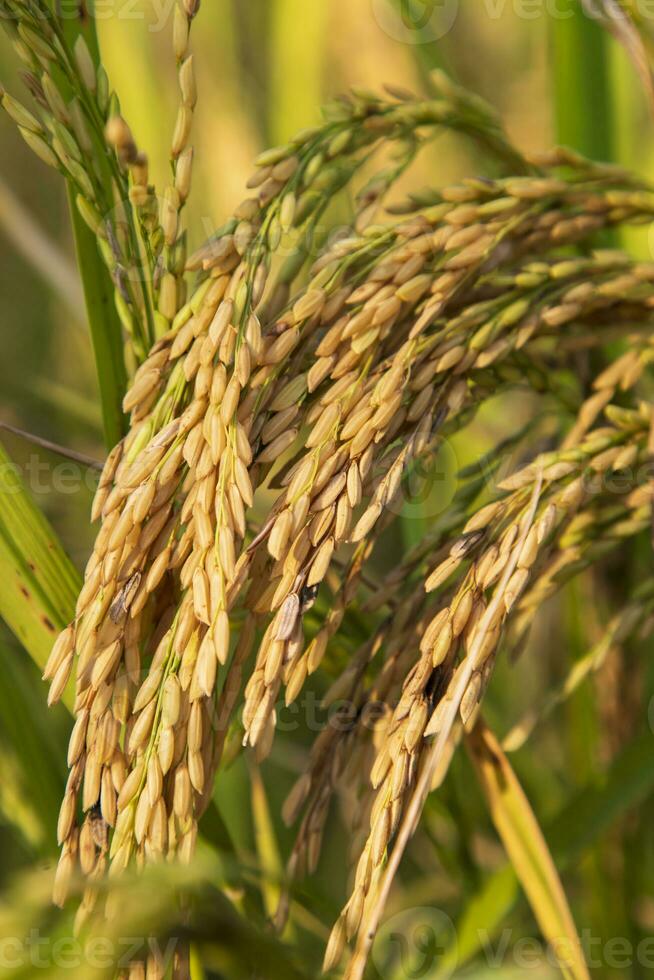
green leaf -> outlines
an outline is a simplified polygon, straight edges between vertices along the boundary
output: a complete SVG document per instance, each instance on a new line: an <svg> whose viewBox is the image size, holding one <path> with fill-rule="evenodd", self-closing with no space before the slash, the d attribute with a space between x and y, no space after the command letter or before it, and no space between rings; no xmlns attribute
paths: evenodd
<svg viewBox="0 0 654 980"><path fill-rule="evenodd" d="M81 578L64 551L54 530L28 494L17 467L0 444L0 571L3 587L0 591L0 615L40 668L44 667L54 639L72 617L81 583Z"/></svg>
<svg viewBox="0 0 654 980"><path fill-rule="evenodd" d="M114 303L114 285L99 251L95 237L78 212L74 187L68 181L68 199L79 271L82 281L87 315L95 359L102 410L105 441L108 448L113 447L126 432L126 420L122 410L122 402L127 383L122 327ZM100 63L99 49L92 3L87 3L85 8L80 7L80 16L61 18L61 28L71 50L80 34L84 37L95 65Z"/></svg>
<svg viewBox="0 0 654 980"><path fill-rule="evenodd" d="M226 824L214 800L209 803L206 811L201 819L202 833L203 839L214 848L220 852L235 856L236 852L234 843Z"/></svg>
<svg viewBox="0 0 654 980"><path fill-rule="evenodd" d="M69 725L63 709L46 710L46 691L36 670L26 657L7 643L0 641L0 667L4 681L0 686L0 808L5 819L16 827L28 845L40 852L50 852L56 845L54 829L66 776L64 763Z"/></svg>
<svg viewBox="0 0 654 980"><path fill-rule="evenodd" d="M42 969L36 970L27 940L16 948L25 955L17 955L13 944L7 944L8 953L0 964L0 978L33 980L37 973L51 980L62 977L74 959L65 959L69 950L98 951L97 959L80 958L81 966L70 966L71 977L99 979L115 975L113 953L122 958L129 954L142 956L157 950L165 956L189 942L198 949L209 976L243 980L264 976L268 980L308 980L316 975L315 969L303 969L302 960L293 949L263 928L260 920L240 914L224 891L225 881L219 861L206 854L188 866L175 862L150 863L139 874L131 870L113 879L105 878L98 882L101 903L111 888L113 914L94 923L92 933L82 933L78 947L72 942L73 924L70 909L53 911L51 900L51 873L40 869L16 877L5 891L0 908L0 936L28 938L33 932L43 937L44 947L32 950L41 956ZM81 897L85 884L80 875L71 882L71 894ZM194 979L202 975L197 969L199 957L194 962ZM180 895L190 896L190 904L180 902ZM62 951L60 961L56 956L58 949Z"/></svg>
<svg viewBox="0 0 654 980"><path fill-rule="evenodd" d="M579 3L572 3L565 18L550 17L552 76L555 112L556 140L594 159L609 161L613 158L613 147L611 117L611 91L608 64L608 48L610 40L602 26L589 16Z"/></svg>
<svg viewBox="0 0 654 980"><path fill-rule="evenodd" d="M266 789L258 766L253 762L249 767L251 786L251 800L255 840L261 874L261 887L264 906L269 917L273 917L277 909L281 893L280 884L284 874L284 867L267 798Z"/></svg>
<svg viewBox="0 0 654 980"><path fill-rule="evenodd" d="M50 652L54 638L72 617L81 579L62 547L56 534L27 492L17 467L0 444L0 575L4 586L0 590L0 615L41 670ZM65 781L65 761L68 726L59 709L46 711L46 689L30 663L0 641L0 667L3 679L0 689L0 808L17 828L30 846L41 849L53 844L58 808ZM72 707L72 692L66 690L63 701Z"/></svg>
<svg viewBox="0 0 654 980"><path fill-rule="evenodd" d="M78 213L75 201L75 190L68 184L68 195L78 266L82 281L87 315L94 353L102 411L104 436L108 448L113 447L126 432L126 420L122 410L122 400L126 389L127 377L123 353L122 327L115 308L113 284L99 252L95 238Z"/></svg>

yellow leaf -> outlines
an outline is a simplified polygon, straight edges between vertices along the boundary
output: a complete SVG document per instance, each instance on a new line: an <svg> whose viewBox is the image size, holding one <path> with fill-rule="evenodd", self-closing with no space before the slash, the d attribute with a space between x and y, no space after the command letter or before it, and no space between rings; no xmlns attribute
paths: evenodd
<svg viewBox="0 0 654 980"><path fill-rule="evenodd" d="M473 730L467 737L467 745L488 803L493 822L529 901L535 916L564 976L576 980L588 980L589 975L568 902L545 839L527 798L497 739L480 719Z"/></svg>

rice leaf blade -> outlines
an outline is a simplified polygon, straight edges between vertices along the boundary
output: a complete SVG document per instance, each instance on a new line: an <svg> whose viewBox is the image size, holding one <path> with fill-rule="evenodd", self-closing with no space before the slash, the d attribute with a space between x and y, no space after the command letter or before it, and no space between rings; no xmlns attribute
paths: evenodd
<svg viewBox="0 0 654 980"><path fill-rule="evenodd" d="M544 935L556 951L563 974L573 980L586 980L589 976L570 909L553 860L542 832L524 792L498 741L483 722L479 721L467 741L480 783L488 804L492 819Z"/></svg>
<svg viewBox="0 0 654 980"><path fill-rule="evenodd" d="M76 192L70 179L67 183L67 192L78 267L82 283L89 327L94 354L102 412L105 443L109 449L121 439L126 430L126 419L122 410L122 400L127 386L127 376L121 323L114 302L114 288L108 270L101 257L95 237L83 220L76 205ZM61 25L64 36L72 49L78 37L83 35L95 67L101 64L93 5L89 3L82 23L82 16L62 18ZM112 188L107 187L110 197Z"/></svg>
<svg viewBox="0 0 654 980"><path fill-rule="evenodd" d="M63 724L65 713L47 711L45 707L45 689L32 665L8 643L0 641L0 666L5 682L0 687L0 768L2 787L0 794L0 806L6 819L16 826L30 848L37 852L51 852L56 845L52 829L56 823L65 772L63 761L65 756L68 726Z"/></svg>
<svg viewBox="0 0 654 980"><path fill-rule="evenodd" d="M564 869L623 814L643 801L654 789L654 769L651 764L654 741L649 732L633 740L615 760L603 779L590 784L574 796L546 828L547 838L551 845L551 852L559 868ZM488 878L469 901L457 925L458 942L456 949L448 949L441 960L437 976L447 975L453 964L467 962L480 951L480 935L496 936L504 920L519 899L518 881L513 867L508 863Z"/></svg>
<svg viewBox="0 0 654 980"><path fill-rule="evenodd" d="M572 4L566 18L551 18L551 53L556 135L558 141L573 148L594 159L610 161L613 156L613 139L611 119L611 94L608 67L607 49L610 42L606 31L588 15L581 4ZM602 119L602 125L597 125L597 119Z"/></svg>
<svg viewBox="0 0 654 980"><path fill-rule="evenodd" d="M256 845L261 871L261 889L266 913L272 917L276 911L280 895L279 882L283 874L283 865L267 798L265 786L259 768L252 764L250 770L252 813Z"/></svg>
<svg viewBox="0 0 654 980"><path fill-rule="evenodd" d="M103 427L106 447L110 448L120 440L126 431L126 421L122 409L122 399L126 388L127 378L123 355L123 343L121 325L114 306L113 289L109 276L100 256L95 239L78 214L73 191L69 186L68 193L69 205L79 271L82 281L87 315L92 342L102 411Z"/></svg>
<svg viewBox="0 0 654 980"><path fill-rule="evenodd" d="M0 615L40 668L44 667L54 639L73 614L76 595L81 583L79 575L66 554L54 530L29 496L17 469L0 445L0 570L4 586L0 593Z"/></svg>

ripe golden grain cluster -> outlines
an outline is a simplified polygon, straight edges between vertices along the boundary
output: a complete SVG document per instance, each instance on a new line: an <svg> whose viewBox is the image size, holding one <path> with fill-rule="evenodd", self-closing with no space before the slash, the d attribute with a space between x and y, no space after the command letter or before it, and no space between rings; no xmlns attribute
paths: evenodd
<svg viewBox="0 0 654 980"><path fill-rule="evenodd" d="M329 106L325 123L262 155L235 216L207 243L187 259L180 212L190 190L189 132L196 96L187 36L198 4L178 3L173 36L182 96L172 149L174 179L158 213L146 166L100 72L78 51L78 99L115 149L111 219L89 162L87 174L72 148L82 146L74 101L59 105L47 67L63 43L50 19L36 23L9 0L43 118L38 120L5 94L3 102L32 146L79 185L79 202L116 282L117 303L137 367L124 403L130 430L107 459L92 509L99 528L73 621L56 642L45 672L54 702L74 677L76 720L68 751L70 772L57 830L62 849L54 895L60 904L77 869L89 879L78 923L94 912L97 878L174 855L190 861L230 728L263 761L274 740L278 707L296 700L356 608L373 617L374 626L335 678L325 703L345 701L316 738L308 764L286 803L284 818L301 821L288 867L289 880L316 868L329 803L338 789L352 798L351 894L327 944L325 969L339 964L347 942L356 944L347 977L360 977L387 885L384 871L423 775L433 788L441 781L461 733L474 724L503 639L526 631L537 607L563 582L651 521L651 409L638 398L639 379L653 358L654 265L594 247L598 233L624 222L652 221L654 196L631 175L557 150L527 161L508 144L489 110L440 78L441 94L427 102L393 90L387 99L360 91ZM399 512L406 479L419 461L433 457L442 438L465 426L488 396L520 382L570 411L556 371L618 336L629 341L625 353L601 371L574 410L566 436L484 494L502 456L464 472L450 508L384 582L370 577L369 561L380 534ZM441 125L474 135L512 176L474 178L413 198L374 223L381 200L414 154L418 138ZM330 199L354 178L374 147L399 144L399 162L375 175L360 192L351 230L307 263L318 223ZM530 426L510 440L513 453L529 454ZM143 285L127 273L145 253L151 263ZM295 244L285 263L273 262L281 242ZM627 488L615 493L610 477L626 474ZM282 927L289 905L283 894L276 922ZM650 607L647 594L633 623Z"/></svg>

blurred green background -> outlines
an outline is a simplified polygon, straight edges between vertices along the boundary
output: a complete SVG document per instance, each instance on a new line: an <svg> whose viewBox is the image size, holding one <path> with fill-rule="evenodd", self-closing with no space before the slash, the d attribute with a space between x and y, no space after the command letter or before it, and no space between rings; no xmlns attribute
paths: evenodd
<svg viewBox="0 0 654 980"><path fill-rule="evenodd" d="M204 0L192 37L200 93L194 131L196 162L188 220L191 250L200 244L240 200L256 153L317 120L321 103L352 86L379 89L383 83L426 92L430 69L443 66L458 82L480 93L500 111L511 139L525 152L536 151L562 140L587 153L653 174L654 144L646 99L626 54L573 3L465 0L436 3L372 0ZM643 645L637 641L610 651L603 668L551 716L512 759L563 869L578 927L602 938L626 937L633 949L654 930L651 750L647 713L651 677ZM101 460L103 445L93 361L75 267L63 181L33 156L8 118L0 114L0 281L2 340L0 363L0 420ZM16 871L53 860L56 811L65 776L66 712L47 712L46 692L28 658L8 632L1 633L4 675L0 683L0 888L7 888ZM465 757L460 753L442 792L430 801L424 826L412 844L392 910L436 906L457 922L506 905L510 942L539 934L526 904L498 874L505 862ZM139 146L149 153L152 181L163 187L177 104L175 64L170 49L170 2L114 0L97 4L102 57ZM526 653L515 665L501 664L490 690L488 717L502 735L530 709L538 709L543 691L562 682L576 660L601 637L611 611L610 593L617 586L610 574L578 582L542 611ZM37 501L55 525L76 565L82 569L94 534L88 519L94 474L5 431L1 441L23 469ZM319 944L346 894L343 855L348 846L334 812L317 879L303 884L298 928L310 962L317 962ZM309 732L280 736L263 776L280 854L287 856L293 837L277 817L286 791L303 765ZM446 135L428 146L396 191L437 184L479 169L472 147ZM219 780L220 805L242 855L254 855L261 826L253 816L248 768L241 759ZM490 448L512 429L514 403L504 399L483 413L444 463L449 488L456 468ZM404 540L412 541L428 516L411 514L390 535L380 562L391 565ZM10 92L21 92L17 61L7 40L0 34L0 79ZM520 967L508 952L500 975L556 976L541 955L535 967ZM613 977L650 975L642 964L610 966L606 957L592 975ZM642 256L649 255L649 229L626 233L621 243ZM455 973L462 976L499 975L478 958ZM0 976L13 974L0 962Z"/></svg>

